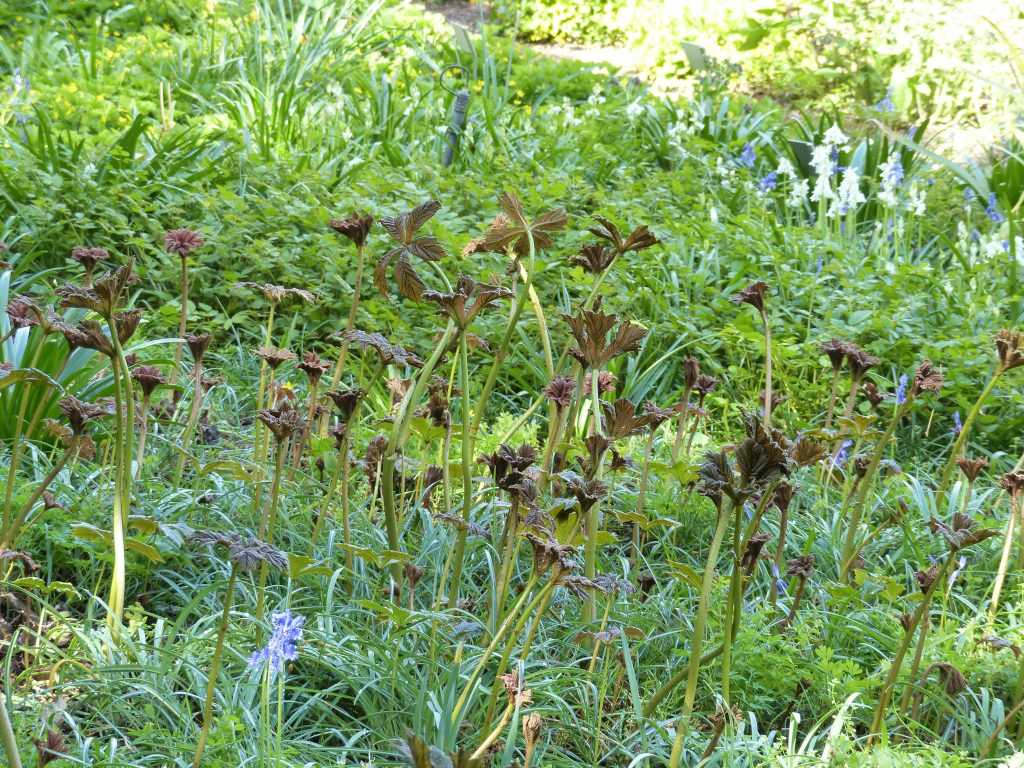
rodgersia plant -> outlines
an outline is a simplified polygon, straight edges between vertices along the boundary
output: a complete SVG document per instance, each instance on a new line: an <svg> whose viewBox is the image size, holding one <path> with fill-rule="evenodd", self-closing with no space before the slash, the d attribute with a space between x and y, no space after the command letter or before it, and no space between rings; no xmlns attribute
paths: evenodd
<svg viewBox="0 0 1024 768"><path fill-rule="evenodd" d="M115 480L112 533L114 548L114 561L108 605L110 630L115 640L119 638L124 607L126 564L126 529L132 495L135 403L133 382L123 348L138 326L141 315L136 311L125 311L121 309L128 287L134 280L133 263L129 262L98 279L90 286L66 285L56 291L63 307L88 309L103 319L105 327L96 321L84 320L71 331L71 336L79 346L87 346L98 350L110 359L115 403L114 470Z"/></svg>
<svg viewBox="0 0 1024 768"><path fill-rule="evenodd" d="M176 347L174 362L169 382L172 387L177 384L180 367L183 359L184 339L188 329L189 280L188 271L188 257L204 245L204 239L199 233L187 228L180 228L166 232L164 239L164 247L167 252L178 256L180 263L180 310L178 334L179 341ZM87 277L91 276L91 271L87 270Z"/></svg>

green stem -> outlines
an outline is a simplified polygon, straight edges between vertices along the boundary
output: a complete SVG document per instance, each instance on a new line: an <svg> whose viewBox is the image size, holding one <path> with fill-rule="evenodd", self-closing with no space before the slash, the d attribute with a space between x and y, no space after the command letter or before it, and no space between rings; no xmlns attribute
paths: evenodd
<svg viewBox="0 0 1024 768"><path fill-rule="evenodd" d="M595 501L587 512L584 565L584 573L587 578L592 579L596 576L597 562L597 546L600 515L599 511L600 503ZM602 434L599 387L599 372L595 367L591 372L591 387L592 433L598 436ZM594 620L596 605L596 596L590 591L583 603L582 618L583 623L589 623ZM596 466L591 468L593 479L600 479L602 462L600 456L596 456Z"/></svg>
<svg viewBox="0 0 1024 768"><path fill-rule="evenodd" d="M168 385L173 389L177 383L181 364L183 360L184 338L187 332L189 289L187 267L187 257L182 255L180 259L180 299L181 303L178 332L178 341L175 351L174 363L171 370Z"/></svg>
<svg viewBox="0 0 1024 768"><path fill-rule="evenodd" d="M259 538L268 544L273 544L273 535L276 524L280 491L281 477L283 473L287 448L286 442L278 439L276 448L274 476L272 482L270 502L262 517L259 532ZM260 568L256 615L258 621L262 620L265 614L265 593L268 575L268 565L264 560Z"/></svg>
<svg viewBox="0 0 1024 768"><path fill-rule="evenodd" d="M193 768L199 768L207 739L212 720L212 708L215 689L221 666L226 634L229 623L230 612L233 600L237 575L237 566L233 562L226 590L220 624L215 648L208 677L203 709L202 725L193 762Z"/></svg>
<svg viewBox="0 0 1024 768"><path fill-rule="evenodd" d="M203 399L202 382L202 364L200 360L196 360L193 367L193 396L189 416L184 429L180 438L179 457L174 476L174 482L176 486L180 486L184 471L186 460L189 455L189 451L194 447L194 436L202 408Z"/></svg>
<svg viewBox="0 0 1024 768"><path fill-rule="evenodd" d="M0 735L10 768L22 768L22 764L20 758L18 748L13 729L7 710L7 698L4 694L0 693Z"/></svg>
<svg viewBox="0 0 1024 768"><path fill-rule="evenodd" d="M943 562L938 574L925 593L921 603L913 615L909 627L902 638L892 662L878 699L871 727L869 733L869 745L878 734L882 726L886 709L890 700L892 692L901 669L903 660L919 624L928 610L931 598L937 586L945 579L948 568L953 559L953 553L950 553Z"/></svg>
<svg viewBox="0 0 1024 768"><path fill-rule="evenodd" d="M733 563L726 609L726 615L724 629L724 646L722 658L722 683L721 694L727 709L730 701L730 683L732 648L735 634L733 630L734 625L738 627L739 617L738 597L740 593L741 575L740 561L742 556L741 549L742 505L736 504L734 508Z"/></svg>
<svg viewBox="0 0 1024 768"><path fill-rule="evenodd" d="M841 566L839 580L845 582L849 574L855 555L855 545L857 532L862 518L867 496L873 484L872 482L889 443L902 416L909 409L914 396L908 393L905 403L896 405L894 412L886 431L877 444L873 453L865 474L860 480L856 488L856 494L841 554Z"/></svg>
<svg viewBox="0 0 1024 768"><path fill-rule="evenodd" d="M676 433L671 455L673 464L678 462L683 443L686 425L689 414L689 403L692 392L692 386L685 386L682 401L682 408L676 420Z"/></svg>
<svg viewBox="0 0 1024 768"><path fill-rule="evenodd" d="M449 323L441 339L422 368L414 386L404 399L391 431L387 447L381 462L381 491L389 548L395 551L400 551L400 545L394 489L394 474L397 451L405 444L415 408L427 387L434 369L451 341L453 335L456 331L454 324ZM392 580L396 586L401 582L402 574L401 565L395 561L390 567Z"/></svg>
<svg viewBox="0 0 1024 768"><path fill-rule="evenodd" d="M266 360L261 360L260 372L256 403L256 410L258 411L264 408L264 397L268 394L273 397L274 374ZM265 458L266 445L264 441L265 435L270 431L257 419L254 431L254 450L256 461L261 464ZM267 347L271 345L273 326L276 309L276 303L271 302L270 308L264 335L263 345ZM274 404L272 400L266 407L273 408ZM267 378L267 372L270 376L268 385Z"/></svg>
<svg viewBox="0 0 1024 768"><path fill-rule="evenodd" d="M649 479L650 464L656 432L656 428L651 428L645 443L642 468L638 491L637 506L637 514L642 518L645 513L645 502ZM632 551L632 561L635 571L639 564L642 533L640 521L633 524Z"/></svg>
<svg viewBox="0 0 1024 768"><path fill-rule="evenodd" d="M472 468L473 432L470 428L471 414L469 388L470 382L468 356L468 345L464 329L459 336L459 358L460 386L462 390L462 440L461 453L463 504L462 513L464 521L468 524L471 518L472 504ZM468 530L467 526L459 528L456 535L456 542L454 550L449 591L448 607L455 607L458 602ZM496 615L500 615L500 607Z"/></svg>
<svg viewBox="0 0 1024 768"><path fill-rule="evenodd" d="M764 412L764 426L770 430L772 417L772 341L770 324L767 312L763 311L761 314L763 323L765 351L765 375Z"/></svg>
<svg viewBox="0 0 1024 768"><path fill-rule="evenodd" d="M353 290L353 297L346 323L345 330L346 334L354 329L359 303L365 263L365 245L357 245L357 258L356 273ZM339 350L338 357L332 375L330 386L332 390L337 388L343 372L349 348L349 342L347 337L343 337ZM319 427L319 434L322 438L326 433L328 418L326 413L321 420Z"/></svg>
<svg viewBox="0 0 1024 768"><path fill-rule="evenodd" d="M670 768L679 768L682 755L682 751L696 697L698 677L701 661L701 655L710 604L710 596L714 583L718 556L730 519L729 510L723 507L719 508L717 523L710 548L702 581L701 595L692 636L690 657L687 673L687 682L682 712L677 722L676 734L670 759Z"/></svg>
<svg viewBox="0 0 1024 768"><path fill-rule="evenodd" d="M1006 527L1001 555L993 587L993 592L989 612L989 621L990 627L994 622L998 609L1002 588L1004 584L1011 555L1015 527L1017 523L1020 502L1014 493L1010 495L1010 512Z"/></svg>
<svg viewBox="0 0 1024 768"><path fill-rule="evenodd" d="M942 472L936 494L936 503L937 509L941 509L943 500L956 467L957 459L961 456L963 448L968 438L970 430L984 403L994 388L1002 373L1002 369L998 365L995 371L976 401L965 419L950 451L950 455Z"/></svg>

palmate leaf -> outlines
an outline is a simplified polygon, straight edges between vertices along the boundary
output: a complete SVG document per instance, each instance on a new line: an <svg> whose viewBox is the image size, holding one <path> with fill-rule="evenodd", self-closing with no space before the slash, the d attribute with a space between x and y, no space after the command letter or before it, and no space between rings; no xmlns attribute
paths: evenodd
<svg viewBox="0 0 1024 768"><path fill-rule="evenodd" d="M374 268L373 275L374 285L381 294L386 296L388 292L387 270L393 261L395 279L400 293L403 297L420 302L425 286L412 264L411 256L426 261L438 261L446 255L443 247L438 239L429 235L416 235L417 231L441 208L440 202L431 200L396 216L381 218L381 224L397 244L380 258Z"/></svg>

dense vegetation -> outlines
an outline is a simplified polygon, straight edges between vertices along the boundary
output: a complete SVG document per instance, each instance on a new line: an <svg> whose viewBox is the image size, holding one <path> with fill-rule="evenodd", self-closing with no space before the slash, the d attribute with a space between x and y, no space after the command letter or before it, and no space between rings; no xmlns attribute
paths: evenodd
<svg viewBox="0 0 1024 768"><path fill-rule="evenodd" d="M1017 128L986 113L1019 114L1019 91L972 111L961 72L947 75L907 52L890 61L866 29L845 39L843 72L824 66L812 14L762 32L746 19L752 47L774 39L773 53L734 65L716 55L696 69L648 61L650 81L536 55L511 37L624 40L665 52L620 19L599 30L611 3L581 4L571 22L588 34L536 32L552 3L496 4L497 25L470 35L413 6L366 0L255 0L121 3L117 1L0 4L0 470L3 510L0 532L0 743L11 766L474 765L1022 765L1024 757L1024 531L1022 234L1024 167ZM999 140L968 161L948 152L938 128L961 115L999 131ZM931 38L902 2L885 7L921 50ZM455 102L468 95L467 122L456 147L448 130ZM1016 75L1017 52L1007 36L1000 64ZM949 101L923 100L919 76Z"/></svg>

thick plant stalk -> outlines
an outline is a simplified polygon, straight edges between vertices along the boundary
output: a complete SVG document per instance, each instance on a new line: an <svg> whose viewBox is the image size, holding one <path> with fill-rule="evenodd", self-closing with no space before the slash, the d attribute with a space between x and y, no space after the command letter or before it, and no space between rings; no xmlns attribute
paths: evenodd
<svg viewBox="0 0 1024 768"><path fill-rule="evenodd" d="M843 547L841 553L841 566L839 580L845 583L856 554L856 536L861 520L867 496L873 484L873 480L888 445L903 414L908 410L913 399L912 394L908 394L905 403L897 405L886 431L880 439L872 455L867 469L863 477L859 480Z"/></svg>
<svg viewBox="0 0 1024 768"><path fill-rule="evenodd" d="M318 511L317 517L312 529L310 539L310 556L315 557L316 546L323 523L329 511L330 504L337 489L339 481L348 458L348 438L347 433L339 445L337 462L332 472L327 491ZM350 544L346 536L345 544ZM347 519L345 526L347 530Z"/></svg>
<svg viewBox="0 0 1024 768"><path fill-rule="evenodd" d="M10 768L22 768L22 766L12 725L7 710L7 697L2 693L0 693L0 739L3 743L4 749Z"/></svg>
<svg viewBox="0 0 1024 768"><path fill-rule="evenodd" d="M587 513L585 532L584 573L587 579L592 579L596 576L597 566L597 544L600 515L600 501L594 501ZM591 371L591 391L590 396L592 412L592 433L597 436L602 435L600 408L599 381L599 372L596 368ZM590 591L583 602L581 620L585 623L590 623L595 618L596 604L596 596ZM593 479L600 479L602 474L602 463L599 455L596 466L591 468Z"/></svg>
<svg viewBox="0 0 1024 768"><path fill-rule="evenodd" d="M1015 528L1020 523L1018 519L1021 515L1019 494L1010 494L1010 513L1005 532L1002 551L994 582L992 598L989 610L989 624L993 623L997 614L1002 588L1004 584L1012 551Z"/></svg>
<svg viewBox="0 0 1024 768"><path fill-rule="evenodd" d="M260 372L256 403L257 412L264 408L264 396L268 395L272 399L266 407L272 408L276 405L273 401L274 383L274 371L265 360L261 360ZM265 440L270 431L257 419L254 430L254 452L257 463L261 463L265 460L267 447ZM270 308L264 335L264 346L270 346L272 340L273 326L276 308L276 303L272 302ZM268 385L266 376L269 370L270 376Z"/></svg>
<svg viewBox="0 0 1024 768"><path fill-rule="evenodd" d="M395 420L381 464L381 493L389 548L399 552L401 545L399 540L398 521L394 490L394 474L397 451L402 447L407 439L412 416L418 403L426 389L435 368L452 338L455 328L454 324L449 323L441 339L422 368L415 384L403 401L398 415ZM400 584L402 577L401 565L395 561L390 567L392 579L395 585Z"/></svg>
<svg viewBox="0 0 1024 768"><path fill-rule="evenodd" d="M763 324L765 356L765 381L764 404L764 424L766 428L771 428L772 410L772 342L771 329L767 311L762 310L761 315Z"/></svg>
<svg viewBox="0 0 1024 768"><path fill-rule="evenodd" d="M181 443L178 463L175 472L174 480L176 485L180 485L183 476L188 450L192 445L195 432L201 413L203 402L202 373L202 359L196 359L193 368L193 396L189 416L184 429L180 438Z"/></svg>
<svg viewBox="0 0 1024 768"><path fill-rule="evenodd" d="M724 628L724 645L722 657L722 679L721 694L727 708L730 701L730 682L732 651L735 635L734 627L738 630L740 607L738 603L741 591L741 569L740 565L742 554L741 547L742 505L736 504L734 508L733 563L726 609L726 616Z"/></svg>
<svg viewBox="0 0 1024 768"><path fill-rule="evenodd" d="M841 372L841 368L834 368L831 381L829 404L826 415L825 428L829 430L832 426L836 401L838 396L838 385Z"/></svg>
<svg viewBox="0 0 1024 768"><path fill-rule="evenodd" d="M891 663L891 666L879 695L869 735L869 745L878 734L882 725L887 707L891 698L892 692L901 669L903 660L918 627L929 609L930 602L938 584L944 580L953 557L952 553L945 558L936 577L925 593L921 603L911 618L910 626L905 632Z"/></svg>
<svg viewBox="0 0 1024 768"><path fill-rule="evenodd" d="M148 433L148 418L150 403L150 395L144 394L140 408L140 417L138 447L136 451L137 461L137 465L135 469L134 480L140 480L141 478Z"/></svg>
<svg viewBox="0 0 1024 768"><path fill-rule="evenodd" d="M174 363L171 369L168 383L171 388L175 387L178 380L180 368L183 360L184 338L187 332L189 289L187 266L187 255L181 255L180 262L180 297L181 305L178 332L178 341L175 351Z"/></svg>
<svg viewBox="0 0 1024 768"><path fill-rule="evenodd" d="M108 606L108 621L113 639L118 641L122 620L125 595L126 561L126 546L125 542L128 516L130 512L131 488L133 476L132 466L133 432L135 409L133 387L130 374L119 339L115 322L111 316L108 323L114 354L112 362L116 413L115 452L115 490L112 532L114 547L114 562Z"/></svg>
<svg viewBox="0 0 1024 768"><path fill-rule="evenodd" d="M692 388L689 384L684 387L682 402L682 407L677 417L675 437L671 455L673 464L677 463L683 444L690 407L690 399L692 392Z"/></svg>
<svg viewBox="0 0 1024 768"><path fill-rule="evenodd" d="M212 721L212 708L215 689L221 666L226 634L229 625L230 611L232 606L237 576L237 566L233 562L226 590L220 624L215 648L208 677L203 709L202 724L193 762L193 768L199 768Z"/></svg>
<svg viewBox="0 0 1024 768"><path fill-rule="evenodd" d="M645 506L646 496L649 480L649 472L654 440L656 435L656 428L652 428L649 433L644 448L643 463L638 491L637 504L637 514L642 517L645 513ZM632 562L635 570L640 560L640 549L642 542L642 531L640 521L634 523L632 534Z"/></svg>
<svg viewBox="0 0 1024 768"><path fill-rule="evenodd" d="M522 592L500 626L495 632L488 646L484 649L478 662L466 683L452 711L450 722L454 729L458 727L461 715L469 695L501 640L513 626L513 621L524 606L539 578L538 574L534 572L529 579ZM529 616L533 609L540 601L548 588L555 582L552 581L531 598L522 616ZM516 622L515 626L521 626L522 622Z"/></svg>
<svg viewBox="0 0 1024 768"><path fill-rule="evenodd" d="M303 427L294 439L292 449L292 475L300 467L303 453L307 442L312 432L312 426L314 422L318 400L318 381L314 380L310 382L309 399L306 418Z"/></svg>
<svg viewBox="0 0 1024 768"><path fill-rule="evenodd" d="M496 587L494 614L490 626L496 626L502 615L504 604L514 568L518 549L519 519L519 496L514 495L507 515L501 542L501 566Z"/></svg>
<svg viewBox="0 0 1024 768"><path fill-rule="evenodd" d="M554 407L554 418L549 420L549 429L542 461L542 467L540 477L538 481L538 489L542 492L547 489L553 467L554 459L558 445L562 439L570 407Z"/></svg>
<svg viewBox="0 0 1024 768"><path fill-rule="evenodd" d="M1002 373L1002 369L998 365L995 371L969 412L950 450L950 454L944 467L936 492L936 502L937 508L941 509L944 498L953 476L956 466L968 437L970 430L984 403L992 392Z"/></svg>
<svg viewBox="0 0 1024 768"><path fill-rule="evenodd" d="M788 530L788 506L780 512L778 539L775 552L773 559L774 571L772 574L769 598L770 605L774 608L777 604L778 596L778 585L779 577L775 574L781 574L781 570L785 559L785 549Z"/></svg>
<svg viewBox="0 0 1024 768"><path fill-rule="evenodd" d="M472 471L473 431L469 428L471 411L469 393L468 345L464 329L459 335L459 358L460 384L462 391L462 436L461 456L463 499L462 515L465 522L469 524L472 507ZM449 607L455 607L458 602L468 529L468 525L460 528L457 532L452 564L451 579L449 590ZM496 615L501 616L500 601Z"/></svg>
<svg viewBox="0 0 1024 768"><path fill-rule="evenodd" d="M269 544L273 544L273 536L276 525L280 492L281 479L284 469L285 459L287 452L287 442L283 440L277 440L276 449L274 475L272 482L270 502L262 517L259 530L259 538ZM268 564L263 560L260 567L256 614L256 620L261 621L265 614L265 594L268 575Z"/></svg>
<svg viewBox="0 0 1024 768"><path fill-rule="evenodd" d="M729 524L730 510L720 505L716 527L710 548L702 580L701 594L692 637L690 657L687 672L687 682L682 711L677 721L676 734L670 758L670 768L680 768L682 751L696 697L698 674L701 664L701 655L710 604L710 597L714 582L718 555Z"/></svg>
<svg viewBox="0 0 1024 768"><path fill-rule="evenodd" d="M352 300L346 322L345 331L330 382L330 389L336 389L341 379L349 348L347 333L354 329L360 300L360 295L365 263L365 244L357 245L357 261ZM326 412L320 421L318 433L322 438L326 433L328 421L328 416Z"/></svg>
<svg viewBox="0 0 1024 768"><path fill-rule="evenodd" d="M908 677L909 681L901 697L899 706L900 710L907 711L914 693L914 685L919 673L927 638L931 625L930 613L926 612L922 617L920 629Z"/></svg>

